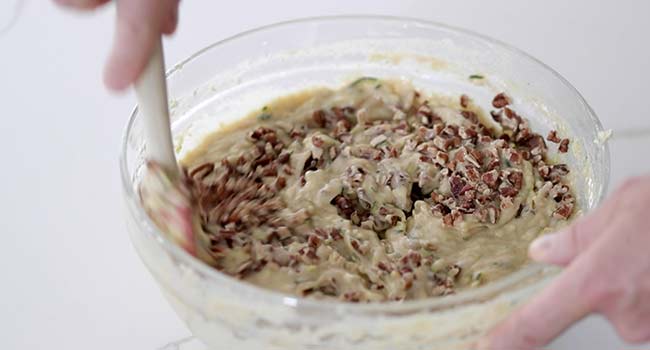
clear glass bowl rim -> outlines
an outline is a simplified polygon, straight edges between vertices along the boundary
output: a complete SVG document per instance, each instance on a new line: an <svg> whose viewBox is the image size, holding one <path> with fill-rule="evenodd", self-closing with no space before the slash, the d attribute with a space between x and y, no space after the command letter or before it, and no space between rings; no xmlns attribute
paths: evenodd
<svg viewBox="0 0 650 350"><path fill-rule="evenodd" d="M128 201L136 201L132 208L136 208L135 217L142 229L155 240L160 247L179 261L204 276L216 285L225 284L238 289L238 294L258 300L265 300L273 304L296 308L301 307L325 311L334 309L351 314L361 314L369 312L389 312L407 313L422 310L437 310L472 303L509 290L525 280L543 272L548 266L543 264L533 263L510 275L485 286L444 297L396 302L372 303L347 303L331 300L318 300L303 298L266 289L236 279L212 268L167 239L157 228L140 205L138 195L134 190L130 180L126 155L128 151L128 139L138 114L137 105L132 112L123 134L119 163L123 187ZM226 43L264 31L284 26L353 20L387 22L424 26L438 30L470 37L486 42L523 59L529 60L549 72L571 91L579 103L583 104L595 128L599 131L604 131L603 126L591 107L577 89L567 80L551 67L520 49L500 41L472 31L422 19L394 16L362 15L344 15L340 16L330 16L308 17L285 21L263 26L240 33L209 45L176 64L167 73L168 79L181 71L181 68L203 54ZM605 174L601 192L596 202L601 203L607 191L610 173L610 153L608 145L605 141L600 145L603 156Z"/></svg>

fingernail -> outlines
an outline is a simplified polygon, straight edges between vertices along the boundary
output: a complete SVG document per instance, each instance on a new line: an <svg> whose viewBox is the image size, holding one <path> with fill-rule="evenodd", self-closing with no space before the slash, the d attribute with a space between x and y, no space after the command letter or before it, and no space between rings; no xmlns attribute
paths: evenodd
<svg viewBox="0 0 650 350"><path fill-rule="evenodd" d="M553 246L553 242L558 235L557 232L553 234L547 234L539 237L532 242L529 248L529 254L534 258L538 258L547 255L549 251L551 251Z"/></svg>

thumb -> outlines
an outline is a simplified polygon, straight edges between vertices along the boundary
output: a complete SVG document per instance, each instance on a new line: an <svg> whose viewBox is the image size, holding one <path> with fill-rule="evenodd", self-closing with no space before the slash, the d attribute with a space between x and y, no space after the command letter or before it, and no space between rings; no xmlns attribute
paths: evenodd
<svg viewBox="0 0 650 350"><path fill-rule="evenodd" d="M529 248L529 256L534 260L550 264L562 266L566 266L589 247L600 235L605 229L610 221L616 201L616 198L611 198L600 207L588 215L579 219L574 223L567 227L555 233L543 235L534 240Z"/></svg>

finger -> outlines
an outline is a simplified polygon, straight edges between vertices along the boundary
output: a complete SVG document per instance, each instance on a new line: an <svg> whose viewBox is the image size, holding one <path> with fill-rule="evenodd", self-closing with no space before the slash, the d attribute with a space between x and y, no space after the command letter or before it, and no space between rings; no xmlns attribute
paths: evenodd
<svg viewBox="0 0 650 350"><path fill-rule="evenodd" d="M164 9L159 0L141 0L137 1L127 0L119 0L117 4L117 21L114 45L106 67L104 78L106 85L110 88L116 90L122 90L130 86L138 77L144 69L152 52L154 44L160 35ZM169 1L162 1L168 5Z"/></svg>
<svg viewBox="0 0 650 350"><path fill-rule="evenodd" d="M559 276L554 282L531 301L519 309L503 323L491 332L479 345L479 349L515 349L520 350L537 349L547 344L572 324L588 315L593 310L593 303L590 298L586 298L583 292L585 289L587 272L592 267L588 265L589 259L580 258Z"/></svg>
<svg viewBox="0 0 650 350"><path fill-rule="evenodd" d="M164 20L162 30L163 33L169 35L175 32L178 24L179 4L180 0L171 0L170 8L166 19Z"/></svg>
<svg viewBox="0 0 650 350"><path fill-rule="evenodd" d="M529 255L532 259L550 264L562 266L566 266L577 256L588 248L600 235L608 226L615 212L615 207L618 203L618 197L612 197L592 213L584 217L579 219L574 223L556 233L543 235L534 240L529 248Z"/></svg>
<svg viewBox="0 0 650 350"><path fill-rule="evenodd" d="M111 0L54 0L58 5L87 10L88 9L93 9L110 1Z"/></svg>
<svg viewBox="0 0 650 350"><path fill-rule="evenodd" d="M648 320L650 320L650 314L637 313L636 311L629 311L628 314L624 315L609 316L607 317L611 324L613 324L619 336L628 343L638 344L650 342L650 327L648 327Z"/></svg>

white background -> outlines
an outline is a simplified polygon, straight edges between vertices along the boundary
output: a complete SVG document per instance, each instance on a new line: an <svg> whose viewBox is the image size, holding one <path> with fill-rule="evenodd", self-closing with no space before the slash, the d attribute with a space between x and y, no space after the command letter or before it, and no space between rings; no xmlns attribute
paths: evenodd
<svg viewBox="0 0 650 350"><path fill-rule="evenodd" d="M0 175L0 333L0 349L154 349L190 334L169 308L131 246L124 226L117 159L123 127L135 101L131 93L119 96L108 94L101 84L101 69L111 41L113 9L109 8L85 16L63 11L46 1L36 0L26 2L14 27L0 34L0 149L4 150ZM518 46L555 68L578 88L595 109L606 127L622 132L612 142L613 186L629 175L650 171L647 153L650 148L650 116L647 111L650 74L650 51L648 47L650 1L529 1L347 0L307 1L187 0L182 4L180 30L166 45L168 62L173 63L213 41L262 25L303 16L363 13L420 17L470 29ZM556 349L613 349L622 347L611 328L595 317L573 328L552 346ZM17 0L0 0L0 20L5 21Z"/></svg>

